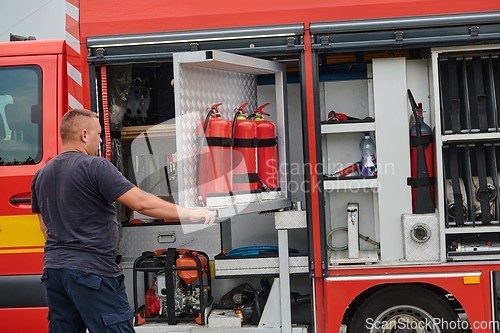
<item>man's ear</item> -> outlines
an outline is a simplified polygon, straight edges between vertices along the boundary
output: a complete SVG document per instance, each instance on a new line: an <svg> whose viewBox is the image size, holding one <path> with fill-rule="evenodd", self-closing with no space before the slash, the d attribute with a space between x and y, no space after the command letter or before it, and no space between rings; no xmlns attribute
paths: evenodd
<svg viewBox="0 0 500 333"><path fill-rule="evenodd" d="M81 132L81 140L86 143L88 139L87 138L88 134L86 129L83 129Z"/></svg>

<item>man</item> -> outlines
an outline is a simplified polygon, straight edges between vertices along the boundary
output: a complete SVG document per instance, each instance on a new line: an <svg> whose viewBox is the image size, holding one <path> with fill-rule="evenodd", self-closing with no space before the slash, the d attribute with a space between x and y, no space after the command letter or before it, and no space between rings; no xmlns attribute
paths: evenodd
<svg viewBox="0 0 500 333"><path fill-rule="evenodd" d="M60 129L62 152L37 172L32 183L32 211L38 214L41 229L46 239L42 280L46 292L50 323L49 332L54 333L84 333L87 327L91 333L112 332L134 332L132 324L133 314L126 296L123 275L115 261L118 241L118 227L114 202L117 201L142 214L159 218L211 224L215 221L215 213L205 209L193 210L183 208L142 191L131 183L107 160L96 156L101 140L101 128L97 115L91 111L76 109L70 111L62 118Z"/></svg>

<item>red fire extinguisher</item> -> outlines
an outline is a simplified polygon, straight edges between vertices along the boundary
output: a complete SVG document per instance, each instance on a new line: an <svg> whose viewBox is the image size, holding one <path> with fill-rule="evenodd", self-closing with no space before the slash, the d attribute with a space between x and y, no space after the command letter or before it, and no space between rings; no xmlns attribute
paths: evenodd
<svg viewBox="0 0 500 333"><path fill-rule="evenodd" d="M257 171L257 148L255 145L255 139L257 135L257 123L247 118L247 114L245 110L248 104L248 101L237 108L233 119L232 128L232 145L233 149L232 154L233 178L233 192L253 192L259 190L259 185Z"/></svg>
<svg viewBox="0 0 500 333"><path fill-rule="evenodd" d="M414 115L415 121L414 125L410 129L410 148L411 170L411 177L407 182L412 188L412 200L413 212L418 214L427 213L434 213L435 209L434 164L434 148L432 130L423 120L423 114L422 103L416 104L409 89L408 94Z"/></svg>
<svg viewBox="0 0 500 333"><path fill-rule="evenodd" d="M257 108L250 118L253 118L256 123L257 153L257 168L259 181L262 189L267 190L274 190L278 189L278 160L277 141L274 123L264 118L264 116L270 116L270 114L263 111L264 108L270 104L266 103Z"/></svg>
<svg viewBox="0 0 500 333"><path fill-rule="evenodd" d="M198 138L200 141L200 153L198 157L197 172L197 188L200 201L206 204L206 197L212 195L230 195L232 190L231 169L231 129L232 125L231 121L224 119L217 108L223 103L218 103L211 106L205 119L201 124L198 131ZM204 143L206 139L206 146Z"/></svg>

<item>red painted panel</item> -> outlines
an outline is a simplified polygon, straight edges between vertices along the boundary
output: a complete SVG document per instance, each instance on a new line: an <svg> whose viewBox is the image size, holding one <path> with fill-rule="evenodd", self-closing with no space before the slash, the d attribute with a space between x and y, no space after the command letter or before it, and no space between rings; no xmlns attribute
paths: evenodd
<svg viewBox="0 0 500 333"><path fill-rule="evenodd" d="M487 323L492 320L491 313L490 278L490 271L500 271L500 265L496 264L487 265L451 265L443 264L439 265L422 266L363 269L341 269L330 272L330 277L325 282L325 313L327 332L334 333L339 332L340 324L346 310L354 299L363 292L375 286L387 284L418 283L428 284L439 287L454 295L457 300L461 303L468 316L470 323ZM465 272L482 272L479 284L464 285L463 277L444 276L445 274L460 273ZM473 333L489 333L492 331L478 327Z"/></svg>
<svg viewBox="0 0 500 333"><path fill-rule="evenodd" d="M0 254L0 276L19 275L28 275L41 274L43 267L43 252L36 252L34 253L18 253Z"/></svg>
<svg viewBox="0 0 500 333"><path fill-rule="evenodd" d="M48 308L42 307L44 308L22 308L4 309L0 309L0 327L2 333L48 333L48 319L47 321Z"/></svg>
<svg viewBox="0 0 500 333"><path fill-rule="evenodd" d="M325 0L304 1L300 0L277 1L255 0L250 3L224 0L201 1L197 0L168 1L145 0L140 2L128 0L118 2L112 1L88 0L82 2L80 7L81 37L82 43L87 36L98 36L116 34L129 34L164 31L185 30L246 26L270 25L375 18L480 12L496 11L500 10L500 2L496 0L471 1L467 0L342 0L335 1Z"/></svg>
<svg viewBox="0 0 500 333"><path fill-rule="evenodd" d="M20 41L18 42L12 42L0 43L0 57L21 56L46 55L53 54L62 54L64 49L64 41ZM8 59L13 64L23 64L22 60L19 58Z"/></svg>

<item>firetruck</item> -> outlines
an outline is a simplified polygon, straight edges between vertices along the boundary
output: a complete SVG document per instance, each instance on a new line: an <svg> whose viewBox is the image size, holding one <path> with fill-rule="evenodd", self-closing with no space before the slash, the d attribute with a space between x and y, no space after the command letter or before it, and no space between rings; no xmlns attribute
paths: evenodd
<svg viewBox="0 0 500 333"><path fill-rule="evenodd" d="M129 179L144 190L187 207L205 206L218 212L216 226L157 221L117 205L120 242L118 254L138 332L474 332L500 332L500 102L500 4L494 0L473 1L415 0L303 1L235 3L223 0L182 2L66 0L66 41L20 41L0 44L0 332L48 332L47 307L40 282L44 241L36 216L31 211L30 183L35 172L60 152L59 123L65 112L76 107L96 111L103 127L101 152ZM300 314L310 316L306 323L296 318ZM310 301L297 311L301 298Z"/></svg>

